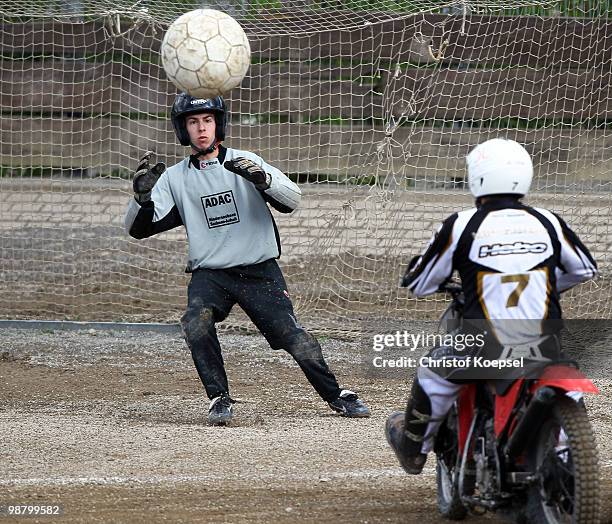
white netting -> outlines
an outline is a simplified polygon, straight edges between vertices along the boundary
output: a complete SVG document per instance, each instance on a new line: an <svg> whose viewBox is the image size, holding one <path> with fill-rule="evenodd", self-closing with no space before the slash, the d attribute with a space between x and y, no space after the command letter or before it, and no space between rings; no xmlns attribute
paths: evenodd
<svg viewBox="0 0 612 524"><path fill-rule="evenodd" d="M534 157L537 175L529 201L560 212L590 247L600 265L602 278L567 295L563 304L569 317L610 317L610 218L612 167L612 23L601 4L517 3L497 10L492 2L434 3L430 2L380 3L374 11L363 11L365 4L293 3L212 5L238 17L252 40L253 64L241 87L227 97L231 118L228 144L256 152L300 182L305 195L302 207L294 215L277 217L283 243L283 266L300 317L307 326L333 331L358 329L358 321L371 315L398 318L430 317L441 309L442 296L416 302L396 286L408 258L422 249L435 227L449 214L472 203L463 185L465 153L474 145L492 136L505 136L523 142ZM126 238L120 225L130 190L129 175L141 153L153 145L169 165L186 154L177 144L167 115L175 93L159 64L159 44L167 23L194 6L181 3L74 2L23 2L9 9L1 6L0 131L0 314L5 318L177 321L185 304L185 235L179 229L142 242Z"/></svg>

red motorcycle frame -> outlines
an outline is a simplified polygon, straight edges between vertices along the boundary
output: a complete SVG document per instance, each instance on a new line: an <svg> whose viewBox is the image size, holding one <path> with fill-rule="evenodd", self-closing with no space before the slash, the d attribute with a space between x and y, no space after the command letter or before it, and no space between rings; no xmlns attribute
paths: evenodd
<svg viewBox="0 0 612 524"><path fill-rule="evenodd" d="M529 394L534 395L541 387L548 386L567 393L576 392L598 394L599 390L588 378L575 368L559 365L555 365L545 368L543 374L529 386ZM516 426L517 419L514 411L518 398L526 379L522 378L515 381L506 394L495 396L495 414L494 423L495 435L500 438L504 430L508 427L508 434L512 434ZM475 403L477 384L469 384L464 386L457 402L458 417L459 453L463 452L476 407Z"/></svg>

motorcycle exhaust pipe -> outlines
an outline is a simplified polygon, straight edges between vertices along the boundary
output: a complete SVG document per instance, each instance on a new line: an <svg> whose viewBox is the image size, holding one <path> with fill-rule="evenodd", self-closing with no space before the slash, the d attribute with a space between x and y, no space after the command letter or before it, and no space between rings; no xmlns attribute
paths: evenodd
<svg viewBox="0 0 612 524"><path fill-rule="evenodd" d="M537 431L557 396L557 392L553 389L549 387L543 387L536 392L525 413L512 434L505 447L505 453L508 458L516 458L531 442L533 438L537 435Z"/></svg>

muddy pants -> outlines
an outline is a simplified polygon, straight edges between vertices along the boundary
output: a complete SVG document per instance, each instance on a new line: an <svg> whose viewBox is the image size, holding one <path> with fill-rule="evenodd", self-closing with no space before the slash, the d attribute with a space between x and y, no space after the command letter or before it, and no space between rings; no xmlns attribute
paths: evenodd
<svg viewBox="0 0 612 524"><path fill-rule="evenodd" d="M276 261L272 259L258 264L222 269L201 269L194 271L188 289L188 307L181 321L185 339L191 351L195 366L210 399L229 391L228 381L221 350L214 324L225 319L236 303L243 309L273 349L284 349L294 358L318 394L326 401L335 400L341 391L335 377L324 360L320 346L316 339L302 328L296 320L283 275Z"/></svg>

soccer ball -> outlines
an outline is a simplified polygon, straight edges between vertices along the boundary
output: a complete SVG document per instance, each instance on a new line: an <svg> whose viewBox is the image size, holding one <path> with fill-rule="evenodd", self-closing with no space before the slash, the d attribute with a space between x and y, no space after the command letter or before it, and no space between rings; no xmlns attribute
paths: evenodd
<svg viewBox="0 0 612 524"><path fill-rule="evenodd" d="M250 46L246 35L239 23L230 16L220 11L209 9L198 9L184 14L171 24L163 39L161 46L161 56L164 69L168 77L177 88L195 97L208 98L224 94L240 84L250 65Z"/></svg>

